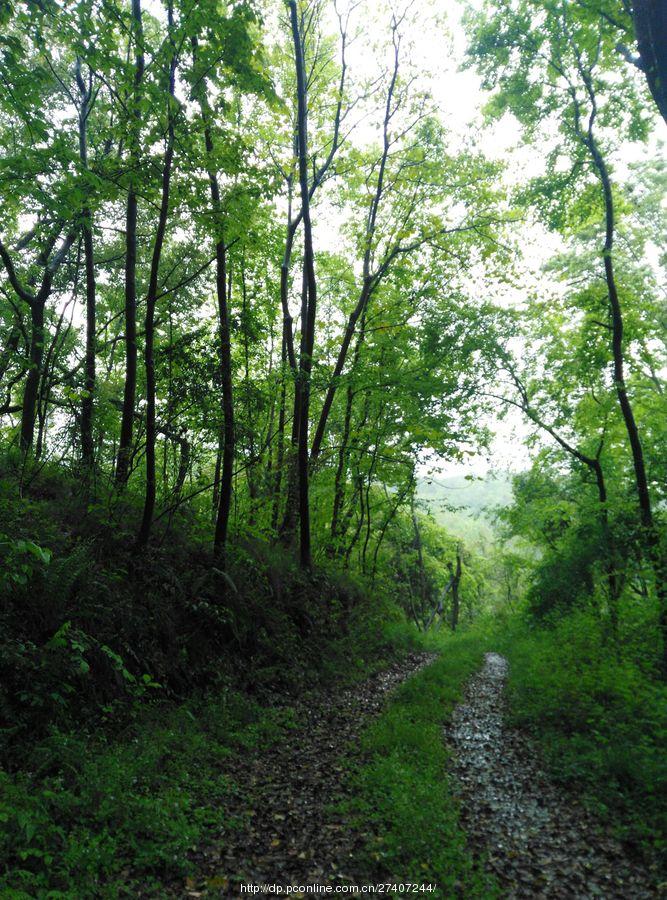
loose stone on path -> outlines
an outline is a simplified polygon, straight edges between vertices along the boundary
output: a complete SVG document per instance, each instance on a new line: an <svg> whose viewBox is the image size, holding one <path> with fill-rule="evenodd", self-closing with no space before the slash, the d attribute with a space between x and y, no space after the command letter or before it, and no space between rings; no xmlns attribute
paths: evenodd
<svg viewBox="0 0 667 900"><path fill-rule="evenodd" d="M508 669L507 660L495 653L487 653L483 668L469 683L463 701L456 709L446 730L446 738L453 754L453 769L462 806L462 822L474 852L487 859L487 866L497 877L505 898L562 898L620 900L642 900L660 896L650 876L639 860L633 858L618 841L609 836L591 814L553 784L538 764L528 738L504 723L504 690Z"/></svg>

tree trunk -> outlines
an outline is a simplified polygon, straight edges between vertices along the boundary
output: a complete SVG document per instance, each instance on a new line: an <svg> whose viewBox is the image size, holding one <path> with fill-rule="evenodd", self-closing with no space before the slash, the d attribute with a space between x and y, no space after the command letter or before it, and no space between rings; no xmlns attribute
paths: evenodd
<svg viewBox="0 0 667 900"><path fill-rule="evenodd" d="M96 377L96 290L92 214L90 209L87 205L82 211L82 224L86 285L86 312L84 378L84 392L81 404L81 451L84 468L90 469L94 462L93 424ZM80 94L80 106L78 120L79 156L84 169L88 170L87 124L91 106L92 94L92 84L86 87L80 70L80 60L77 59L76 72L76 79Z"/></svg>
<svg viewBox="0 0 667 900"><path fill-rule="evenodd" d="M338 460L335 477L333 506L330 530L331 538L331 551L332 555L338 554L340 547L340 518L344 503L347 471L348 448L349 444L353 403L353 393L352 388L348 387L347 392L343 431L338 454Z"/></svg>
<svg viewBox="0 0 667 900"><path fill-rule="evenodd" d="M172 42L172 53L169 65L168 90L168 134L162 174L161 201L150 271L149 286L146 299L144 363L146 375L146 482L144 506L142 520L137 540L138 547L145 546L149 540L156 500L156 385L154 352L155 314L158 290L158 279L169 211L171 179L174 150L174 133L173 106L177 60L176 49ZM173 42L173 9L170 2L168 9L169 40Z"/></svg>
<svg viewBox="0 0 667 900"><path fill-rule="evenodd" d="M346 483L348 450L350 435L354 394L352 387L348 385L344 418L342 439L339 449L334 488L334 498L330 531L331 537L331 555L336 555L339 540L339 525L340 515L343 507ZM365 336L366 314L364 309L350 369L350 374L356 370Z"/></svg>
<svg viewBox="0 0 667 900"><path fill-rule="evenodd" d="M386 167L392 143L389 132L391 119L396 110L393 106L394 96L398 76L400 57L395 23L393 29L394 56L392 73L386 96L383 124L383 149L379 163L375 189L370 201L366 223L365 242L363 261L363 283L357 303L349 318L318 422L311 450L311 458L315 460L320 452L330 412L357 323L360 317L365 318L365 313L370 297L386 266L381 266L380 271L372 273L373 244L379 211L383 197Z"/></svg>
<svg viewBox="0 0 667 900"><path fill-rule="evenodd" d="M315 460L319 456L330 412L344 367L351 342L354 335L357 322L364 312L371 292L370 282L365 283L358 303L349 317L343 339L325 398L318 422L311 449L311 459Z"/></svg>
<svg viewBox="0 0 667 900"><path fill-rule="evenodd" d="M286 413L287 373L286 369L287 349L284 323L281 356L281 377L280 400L278 419L276 466L273 487L273 502L271 520L271 527L274 534L277 532L280 507L281 491L285 458L285 425Z"/></svg>
<svg viewBox="0 0 667 900"><path fill-rule="evenodd" d="M607 167L589 127L588 135L585 141L591 155L603 189L605 212L605 240L603 248L603 258L612 326L612 348L614 384L631 448L644 545L655 575L656 591L660 605L660 627L663 643L663 648L660 663L663 677L667 678L667 565L660 551L660 537L654 522L643 450L632 406L627 393L624 372L623 323L622 311L614 272L613 255L615 224L612 188Z"/></svg>
<svg viewBox="0 0 667 900"><path fill-rule="evenodd" d="M300 412L299 419L298 464L300 542L300 563L302 568L308 569L312 566L309 494L309 458L308 435L310 395L310 383L314 345L317 296L308 177L307 92L302 43L295 0L290 0L289 4L297 81L297 117L299 177L304 234L304 274L307 292L307 318L302 323L302 338L299 368Z"/></svg>
<svg viewBox="0 0 667 900"><path fill-rule="evenodd" d="M222 467L223 439L222 433L220 434L218 440L214 473L214 480L212 496L212 518L214 524L216 520L219 502L221 473Z"/></svg>
<svg viewBox="0 0 667 900"><path fill-rule="evenodd" d="M641 68L644 72L653 98L663 118L667 123L667 11L663 0L632 0L632 14L636 39L641 62Z"/></svg>
<svg viewBox="0 0 667 900"><path fill-rule="evenodd" d="M604 566L606 574L608 591L609 618L613 639L617 643L618 635L618 598L620 594L616 564L615 542L611 531L607 506L607 494L604 474L599 459L594 459L591 466L595 474L600 508L599 518L603 536L604 550L606 557L604 561Z"/></svg>
<svg viewBox="0 0 667 900"><path fill-rule="evenodd" d="M36 413L36 407L40 383L45 334L44 329L44 302L34 298L30 305L31 322L30 365L24 391L22 406L20 434L20 446L22 451L26 454L33 444Z"/></svg>
<svg viewBox="0 0 667 900"><path fill-rule="evenodd" d="M116 469L116 482L121 487L125 485L129 476L129 466L132 445L137 377L136 276L137 254L137 210L136 173L139 167L139 132L141 123L140 100L140 90L144 72L143 31L141 0L132 0L132 32L135 43L135 63L133 105L128 166L131 173L126 212L125 283L125 362L126 366L120 436Z"/></svg>
<svg viewBox="0 0 667 900"><path fill-rule="evenodd" d="M398 494L395 504L391 505L390 510L385 519L381 528L373 553L373 563L371 571L371 582L374 583L376 578L378 563L379 552L383 542L389 525L390 525L402 503L409 487ZM389 500L389 497L385 487L386 500Z"/></svg>
<svg viewBox="0 0 667 900"><path fill-rule="evenodd" d="M426 605L426 577L423 556L423 549L419 524L415 509L414 498L414 490L413 490L410 503L411 517L413 526L414 538L414 547L417 553L419 577L419 590L421 614L424 618Z"/></svg>
<svg viewBox="0 0 667 900"><path fill-rule="evenodd" d="M452 575L452 580L451 584L452 596L451 629L454 634L458 626L460 610L459 588L462 572L461 548L457 546L456 555L456 569L455 573L450 563L450 571Z"/></svg>
<svg viewBox="0 0 667 900"><path fill-rule="evenodd" d="M235 438L230 328L226 287L226 247L223 239L216 242L216 285L218 308L220 347L220 373L222 389L223 441L222 468L218 509L214 539L214 550L223 558L227 539L229 519L231 510ZM214 175L210 185L214 206L219 207L219 194L217 179ZM209 153L213 152L212 140L209 133L207 142L210 146Z"/></svg>
<svg viewBox="0 0 667 900"><path fill-rule="evenodd" d="M221 404L223 419L223 441L219 499L214 536L214 551L223 565L232 503L233 469L235 450L235 430L231 348L227 278L227 251L222 220L222 208L219 183L214 162L214 144L210 111L207 98L207 78L202 77L199 87L198 98L204 125L204 141L208 160L207 167L212 209L215 217L216 239L215 251L216 271L216 292L218 311L219 347L219 375L222 395ZM197 39L192 37L193 55L196 59Z"/></svg>
<svg viewBox="0 0 667 900"><path fill-rule="evenodd" d="M298 367L294 373L294 396L291 438L291 444L288 455L288 476L286 501L283 521L281 527L281 541L286 546L292 546L298 513L299 493L299 464L298 460L300 427L303 395L302 390L303 376L301 371ZM305 324L308 314L308 292L305 269L302 274L301 309L301 333L299 354L302 359L305 352L306 335L305 330Z"/></svg>
<svg viewBox="0 0 667 900"><path fill-rule="evenodd" d="M92 218L89 210L84 210L83 237L86 277L86 317L85 340L84 389L81 410L81 443L82 459L85 467L90 468L94 462L93 424L96 381L96 291Z"/></svg>

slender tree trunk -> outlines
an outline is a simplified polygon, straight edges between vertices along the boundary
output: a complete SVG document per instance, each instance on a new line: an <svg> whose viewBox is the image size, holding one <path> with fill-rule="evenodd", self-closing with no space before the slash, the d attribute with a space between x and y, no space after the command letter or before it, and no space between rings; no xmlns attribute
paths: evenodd
<svg viewBox="0 0 667 900"><path fill-rule="evenodd" d="M255 416L250 377L250 357L249 336L250 326L247 289L245 251L241 253L240 270L240 282L242 307L241 330L243 338L244 372L243 382L248 430L248 458L246 472L246 479L248 491L249 505L247 521L248 527L252 529L255 524L256 507L259 494L256 476L256 469L261 463L263 449L260 442L260 452L258 457L255 433ZM231 295L231 273L230 275L230 297Z"/></svg>
<svg viewBox="0 0 667 900"><path fill-rule="evenodd" d="M90 469L94 463L93 422L95 395L95 362L96 298L95 269L95 253L93 243L93 218L90 209L87 205L82 214L83 247L84 261L86 269L86 344L84 366L84 390L81 402L81 456L85 468ZM81 73L81 64L77 58L76 73L76 80L81 100L79 111L79 158L84 169L88 170L88 120L93 92L91 82L87 88Z"/></svg>
<svg viewBox="0 0 667 900"><path fill-rule="evenodd" d="M421 536L421 532L415 508L414 499L414 490L411 496L410 508L414 534L414 546L417 553L418 565L419 571L420 597L421 615L425 616L426 600L426 576L423 555L423 550Z"/></svg>
<svg viewBox="0 0 667 900"><path fill-rule="evenodd" d="M29 353L29 366L21 409L20 446L25 457L33 444L35 419L44 350L44 328L45 304L51 293L54 277L67 256L76 236L76 231L70 231L55 254L49 258L58 237L58 232L54 230L38 258L37 262L44 267L40 288L36 294L26 288L18 277L10 255L4 244L0 240L0 256L10 283L17 296L27 304L30 310L31 326Z"/></svg>
<svg viewBox="0 0 667 900"><path fill-rule="evenodd" d="M144 73L143 30L141 0L132 0L132 32L135 45L135 64L132 120L130 124L131 134L129 158L130 180L126 211L125 282L125 378L120 436L116 469L116 481L119 486L124 486L128 480L133 433L137 378L136 274L137 260L137 213L138 205L136 189L137 172L139 167L139 131L141 123L140 100L140 91Z"/></svg>
<svg viewBox="0 0 667 900"><path fill-rule="evenodd" d="M308 119L307 92L302 43L295 0L290 0L289 4L295 59L297 86L297 118L299 178L304 234L304 268L307 291L307 318L302 323L302 349L299 362L300 414L299 418L298 463L300 539L300 562L302 568L308 569L312 566L309 494L309 456L308 437L310 394L310 383L314 345L317 296L308 176L308 148L307 125Z"/></svg>
<svg viewBox="0 0 667 900"><path fill-rule="evenodd" d="M214 482L212 496L212 519L215 524L219 502L220 490L220 483L222 466L223 444L223 435L220 433L218 440L214 473Z"/></svg>
<svg viewBox="0 0 667 900"><path fill-rule="evenodd" d="M632 406L627 391L624 372L623 321L622 311L614 272L613 255L615 223L612 187L607 167L589 127L589 132L585 141L590 152L603 189L605 212L605 240L603 248L603 257L612 327L612 347L614 384L631 448L644 545L655 575L656 591L660 605L660 627L663 643L663 649L660 663L663 677L667 679L667 564L661 552L659 534L654 522L643 449Z"/></svg>
<svg viewBox="0 0 667 900"><path fill-rule="evenodd" d="M452 601L451 624L452 632L456 632L458 626L460 610L459 588L462 572L461 548L457 546L456 553L456 569L455 574L450 564L450 571L452 575Z"/></svg>
<svg viewBox="0 0 667 900"><path fill-rule="evenodd" d="M347 392L343 431L338 453L338 459L334 484L334 491L333 506L330 530L331 538L331 550L334 555L339 551L340 525L340 518L344 503L347 471L348 448L350 436L354 393L349 385Z"/></svg>
<svg viewBox="0 0 667 900"><path fill-rule="evenodd" d="M4 378L12 360L18 349L21 336L21 330L15 322L12 327L4 348L0 357L0 379Z"/></svg>
<svg viewBox="0 0 667 900"><path fill-rule="evenodd" d="M373 556L373 563L371 571L371 582L375 582L377 572L379 552L385 537L388 527L391 523L406 496L407 490L403 490L402 492L398 493L396 501L391 507L380 530L379 536L374 549ZM389 499L387 494L387 500Z"/></svg>
<svg viewBox="0 0 667 900"><path fill-rule="evenodd" d="M55 330L54 335L47 352L42 354L41 369L41 376L39 380L36 408L36 416L38 428L34 454L37 461L41 458L46 437L46 432L51 391L54 383L53 364L58 355L66 309L67 305L61 312ZM74 282L72 302L75 302L78 286L78 274ZM65 330L62 341L66 339L70 329L71 321Z"/></svg>
<svg viewBox="0 0 667 900"><path fill-rule="evenodd" d="M346 402L341 443L339 448L334 487L334 498L330 531L331 537L331 551L332 555L336 553L339 536L339 522L344 500L347 470L348 450L350 435L354 394L351 385L347 385ZM364 310L357 339L354 350L350 373L356 370L365 336L366 315Z"/></svg>
<svg viewBox="0 0 667 900"><path fill-rule="evenodd" d="M352 537L344 553L344 569L348 570L352 552L359 539L365 519L366 514L364 500L363 477L357 469L355 490L353 495L349 513L352 514L355 499L358 494L359 498L359 508L360 510L358 520Z"/></svg>
<svg viewBox="0 0 667 900"><path fill-rule="evenodd" d="M590 138L589 147L603 188L606 220L603 257L612 327L612 348L614 383L632 453L636 487L640 510L641 521L644 528L652 528L653 520L648 483L642 446L633 410L627 392L624 371L624 355L623 340L624 324L614 271L613 258L614 232L615 228L612 190L607 168L594 140Z"/></svg>
<svg viewBox="0 0 667 900"><path fill-rule="evenodd" d="M214 550L223 564L231 512L233 483L233 468L235 452L235 429L231 347L227 277L227 255L222 218L223 214L219 183L214 161L214 143L210 111L207 98L207 83L205 77L201 79L198 98L204 126L204 141L208 161L207 166L212 209L215 217L216 239L215 251L216 271L216 292L218 312L219 346L219 374L222 394L221 401L223 420L223 442L219 498L214 537ZM192 38L193 54L196 58L197 40Z"/></svg>
<svg viewBox="0 0 667 900"><path fill-rule="evenodd" d="M146 377L146 446L145 450L146 472L146 482L144 508L137 543L139 547L146 545L149 540L156 500L156 386L154 348L155 326L155 314L158 290L158 279L169 211L171 180L175 139L173 106L177 60L176 49L172 43L172 53L169 65L168 90L168 134L162 174L161 201L150 271L149 285L146 300L145 335L144 357ZM169 2L168 13L169 38L172 42L174 25L172 4Z"/></svg>
<svg viewBox="0 0 667 900"><path fill-rule="evenodd" d="M291 436L291 444L288 455L288 477L286 503L283 521L281 527L281 536L284 546L292 545L298 514L299 492L299 463L298 459L300 427L303 403L303 376L300 368L295 372L293 414ZM307 283L304 269L302 273L301 318L300 359L304 357L306 339L305 328L308 312L308 302Z"/></svg>
<svg viewBox="0 0 667 900"><path fill-rule="evenodd" d="M371 292L370 280L364 286L358 304L349 316L343 339L322 408L311 448L311 459L315 460L319 455L326 429L328 419L345 363L351 342L355 332L357 321L365 310L367 302Z"/></svg>
<svg viewBox="0 0 667 900"><path fill-rule="evenodd" d="M599 459L594 459L591 467L595 475L600 507L599 519L602 530L605 556L604 565L606 575L608 592L609 618L612 636L616 644L618 640L618 598L620 593L616 568L616 559L615 544L610 525L607 504L607 493L604 475Z"/></svg>
<svg viewBox="0 0 667 900"><path fill-rule="evenodd" d="M94 450L93 429L96 380L96 291L92 218L89 210L85 210L83 218L83 237L86 277L86 315L84 381L84 392L81 409L81 430L82 458L85 467L90 468L94 462Z"/></svg>
<svg viewBox="0 0 667 900"><path fill-rule="evenodd" d="M383 126L383 148L377 171L377 178L374 192L370 201L366 222L365 243L363 261L363 283L357 303L349 317L330 383L325 398L318 422L311 450L312 461L318 458L325 433L329 415L359 318L365 318L365 313L370 297L386 266L382 266L379 272L372 273L371 268L374 252L373 243L377 225L377 218L383 198L386 168L391 146L389 129L392 116L395 112L393 104L399 69L400 55L399 51L400 39L394 25L393 30L394 55L393 70L386 96Z"/></svg>
<svg viewBox="0 0 667 900"><path fill-rule="evenodd" d="M231 338L226 287L226 247L223 239L216 242L216 284L219 326L223 424L223 447L219 502L214 539L214 550L223 558L227 539L232 497L235 438L231 349ZM219 190L217 186L217 179L214 175L211 185L211 189L214 205L219 208ZM209 137L207 142L210 146L209 153L214 152L209 128Z"/></svg>
<svg viewBox="0 0 667 900"><path fill-rule="evenodd" d="M366 510L366 523L365 536L361 553L361 569L362 573L366 574L367 558L367 554L371 536L372 528L372 517L371 492L373 481L373 472L372 467L368 474L365 494L366 494L365 504Z"/></svg>
<svg viewBox="0 0 667 900"><path fill-rule="evenodd" d="M86 286L86 317L85 340L84 381L84 392L81 404L81 451L84 468L91 469L94 461L93 421L94 413L94 398L96 383L96 288L92 213L87 205L82 212L82 225ZM81 73L80 60L77 58L76 79L80 94L80 106L78 120L79 156L84 170L88 168L87 129L92 97L92 82L86 87Z"/></svg>
<svg viewBox="0 0 667 900"><path fill-rule="evenodd" d="M25 453L29 450L33 443L37 401L41 374L45 335L44 324L44 315L45 303L35 298L30 305L31 331L31 339L29 357L30 365L24 391L22 407L20 435L20 449Z"/></svg>
<svg viewBox="0 0 667 900"><path fill-rule="evenodd" d="M287 345L285 333L285 325L283 325L283 334L281 354L281 378L280 401L278 418L276 466L273 487L273 501L271 523L271 527L274 534L277 532L283 474L285 462L285 433L287 381L286 361L287 357Z"/></svg>
<svg viewBox="0 0 667 900"><path fill-rule="evenodd" d="M190 443L186 436L183 434L179 441L180 454L179 455L179 466L173 494L177 497L181 494L188 473L190 462L190 454L191 450Z"/></svg>

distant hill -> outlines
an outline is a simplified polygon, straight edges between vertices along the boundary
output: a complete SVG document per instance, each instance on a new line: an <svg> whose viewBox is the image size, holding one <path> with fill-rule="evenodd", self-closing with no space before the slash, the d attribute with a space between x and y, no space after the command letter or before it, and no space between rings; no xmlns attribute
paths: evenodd
<svg viewBox="0 0 667 900"><path fill-rule="evenodd" d="M468 479L464 476L438 477L419 479L417 493L421 507L429 512L436 520L452 534L459 537L482 553L495 539L495 530L492 518L493 508L509 505L512 501L511 474L504 472L495 472L481 478Z"/></svg>

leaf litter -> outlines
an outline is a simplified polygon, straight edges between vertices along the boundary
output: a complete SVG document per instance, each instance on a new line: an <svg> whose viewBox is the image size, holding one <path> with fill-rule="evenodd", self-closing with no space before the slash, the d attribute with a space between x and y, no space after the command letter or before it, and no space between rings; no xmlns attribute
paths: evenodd
<svg viewBox="0 0 667 900"><path fill-rule="evenodd" d="M355 884L355 862L371 836L350 830L337 805L350 797L345 760L346 748L356 743L369 718L381 712L387 696L393 689L435 659L434 653L412 653L359 685L342 691L317 691L296 703L295 712L299 727L274 747L251 750L244 756L230 760L228 775L236 786L226 803L223 828L215 845L192 852L198 875L178 885L168 886L162 896L197 897L240 897L242 884L314 885L315 884Z"/></svg>

